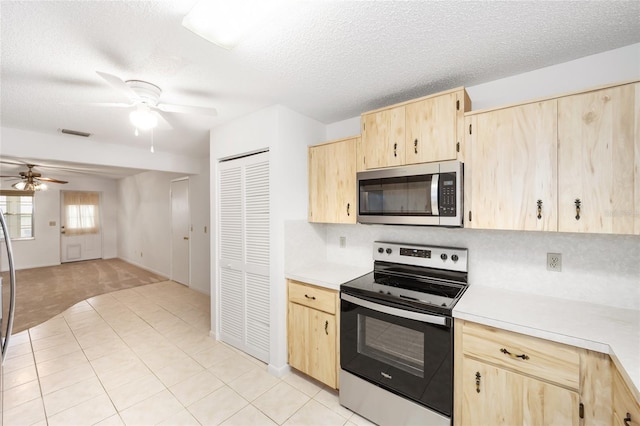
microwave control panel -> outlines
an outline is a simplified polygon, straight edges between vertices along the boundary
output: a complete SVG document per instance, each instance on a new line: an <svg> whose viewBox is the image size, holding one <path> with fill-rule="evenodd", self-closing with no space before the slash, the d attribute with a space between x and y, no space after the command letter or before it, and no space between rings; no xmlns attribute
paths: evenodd
<svg viewBox="0 0 640 426"><path fill-rule="evenodd" d="M441 173L439 179L439 216L456 216L456 173Z"/></svg>

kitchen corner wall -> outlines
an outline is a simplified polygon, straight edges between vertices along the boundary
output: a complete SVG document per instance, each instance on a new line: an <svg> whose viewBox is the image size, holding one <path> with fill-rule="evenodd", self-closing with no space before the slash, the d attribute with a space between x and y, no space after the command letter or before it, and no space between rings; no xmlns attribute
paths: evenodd
<svg viewBox="0 0 640 426"><path fill-rule="evenodd" d="M368 267L373 265L372 254L372 242L379 241L461 247L469 249L469 285L480 285L631 309L640 310L640 236L480 230L407 226L367 225L322 225L291 221L287 223L287 271L295 270L311 259L325 259L330 262ZM562 253L562 272L546 271L546 256L547 252ZM339 237L346 237L346 248L339 248Z"/></svg>

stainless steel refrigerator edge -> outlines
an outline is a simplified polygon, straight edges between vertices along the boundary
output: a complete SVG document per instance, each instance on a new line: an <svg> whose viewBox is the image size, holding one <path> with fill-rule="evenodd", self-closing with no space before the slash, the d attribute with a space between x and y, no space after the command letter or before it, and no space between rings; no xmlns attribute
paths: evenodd
<svg viewBox="0 0 640 426"><path fill-rule="evenodd" d="M3 400L4 395L3 382L3 372L2 365L5 359L9 345L10 337L12 332L15 304L15 287L16 283L15 276L15 269L11 241L6 222L3 212L0 209L0 223L5 243L8 261L10 280L10 291L9 310L7 314L7 326L5 334L0 326L0 341L1 348L0 371L0 426L3 424L3 411L4 407ZM2 297L2 277L0 277L0 325L4 317Z"/></svg>

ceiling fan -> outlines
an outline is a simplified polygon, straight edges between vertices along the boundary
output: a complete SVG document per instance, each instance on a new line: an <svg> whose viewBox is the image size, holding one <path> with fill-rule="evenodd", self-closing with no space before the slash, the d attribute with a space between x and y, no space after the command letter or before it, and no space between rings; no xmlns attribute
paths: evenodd
<svg viewBox="0 0 640 426"><path fill-rule="evenodd" d="M147 130L156 127L158 123L158 115L162 116L162 113L173 113L194 114L216 116L217 112L215 108L169 104L161 103L160 98L162 92L161 88L149 82L140 80L124 80L114 75L98 71L97 74L113 87L126 96L131 101L128 103L101 103L92 105L115 107L135 107L136 109L130 113L130 120L137 130Z"/></svg>
<svg viewBox="0 0 640 426"><path fill-rule="evenodd" d="M0 178L4 178L21 179L11 186L19 190L34 191L46 190L47 186L44 182L63 184L69 183L66 181L44 177L38 172L32 169L36 166L27 163L28 171L19 172L18 176L12 175L2 175Z"/></svg>

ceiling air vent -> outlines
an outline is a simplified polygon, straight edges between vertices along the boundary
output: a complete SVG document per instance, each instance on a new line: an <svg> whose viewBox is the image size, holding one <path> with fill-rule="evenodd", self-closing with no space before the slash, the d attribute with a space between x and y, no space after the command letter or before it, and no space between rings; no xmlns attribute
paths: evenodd
<svg viewBox="0 0 640 426"><path fill-rule="evenodd" d="M91 133L84 132L75 130L67 129L60 129L60 132L66 134L84 137L88 137L91 136Z"/></svg>

